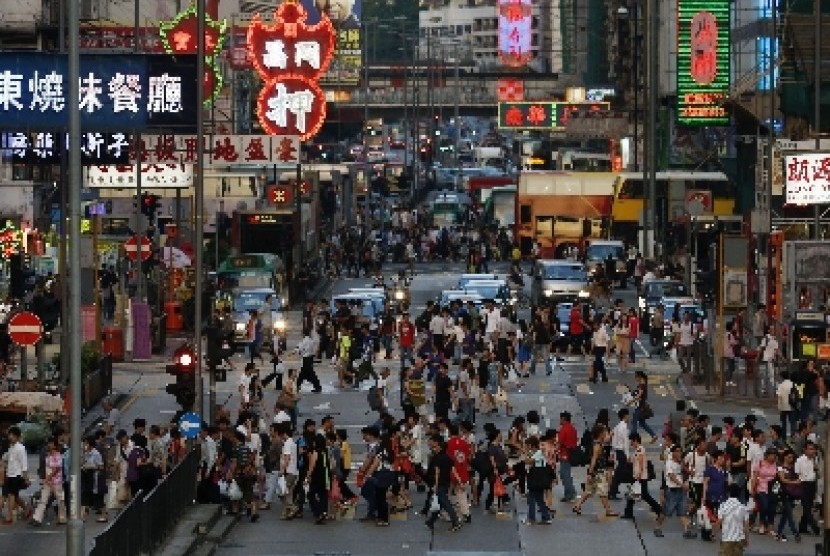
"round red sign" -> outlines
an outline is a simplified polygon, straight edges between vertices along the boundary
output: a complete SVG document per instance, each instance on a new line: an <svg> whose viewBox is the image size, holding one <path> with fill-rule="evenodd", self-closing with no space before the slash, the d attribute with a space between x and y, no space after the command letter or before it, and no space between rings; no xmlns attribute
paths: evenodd
<svg viewBox="0 0 830 556"><path fill-rule="evenodd" d="M18 313L11 317L8 323L8 332L12 340L17 344L23 346L33 346L42 338L43 327L41 321L37 315L29 312Z"/></svg>

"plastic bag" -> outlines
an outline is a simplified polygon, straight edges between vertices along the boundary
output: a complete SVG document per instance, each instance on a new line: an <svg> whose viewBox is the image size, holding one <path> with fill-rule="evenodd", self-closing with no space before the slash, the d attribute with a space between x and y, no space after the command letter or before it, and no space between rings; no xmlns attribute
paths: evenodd
<svg viewBox="0 0 830 556"><path fill-rule="evenodd" d="M642 489L640 481L636 481L629 486L629 495L631 498L636 500L641 498L642 493Z"/></svg>
<svg viewBox="0 0 830 556"><path fill-rule="evenodd" d="M218 481L219 493L221 497L226 497L228 494L228 483L226 480L222 479Z"/></svg>
<svg viewBox="0 0 830 556"><path fill-rule="evenodd" d="M276 487L276 491L277 495L281 497L286 495L288 490L286 480L284 475L280 475L277 480Z"/></svg>
<svg viewBox="0 0 830 556"><path fill-rule="evenodd" d="M118 498L118 491L117 487L118 485L117 481L114 480L109 482L109 487L107 491L107 509L113 510L121 507Z"/></svg>
<svg viewBox="0 0 830 556"><path fill-rule="evenodd" d="M231 501L238 501L242 499L243 495L241 489L236 481L232 480L228 487L228 496Z"/></svg>
<svg viewBox="0 0 830 556"><path fill-rule="evenodd" d="M430 502L430 510L432 513L436 513L440 511L441 509L437 494L433 494L431 497Z"/></svg>

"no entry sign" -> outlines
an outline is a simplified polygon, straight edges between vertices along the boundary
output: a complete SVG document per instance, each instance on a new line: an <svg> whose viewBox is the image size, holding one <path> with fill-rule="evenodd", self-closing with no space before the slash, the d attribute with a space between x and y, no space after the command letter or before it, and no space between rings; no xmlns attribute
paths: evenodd
<svg viewBox="0 0 830 556"><path fill-rule="evenodd" d="M11 338L16 344L23 346L33 346L42 338L43 327L41 321L37 315L29 312L23 312L15 315L9 320L8 327L8 331Z"/></svg>
<svg viewBox="0 0 830 556"><path fill-rule="evenodd" d="M152 247L150 240L145 236L132 236L126 241L124 245L127 257L134 262L139 259L143 261L149 259L152 251L151 247Z"/></svg>

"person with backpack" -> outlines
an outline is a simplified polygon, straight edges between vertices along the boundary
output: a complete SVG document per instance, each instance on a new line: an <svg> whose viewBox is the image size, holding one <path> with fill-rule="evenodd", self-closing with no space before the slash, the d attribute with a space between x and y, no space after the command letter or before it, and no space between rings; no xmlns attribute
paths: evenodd
<svg viewBox="0 0 830 556"><path fill-rule="evenodd" d="M782 433L782 438L787 438L788 424L790 433L793 434L797 431L799 413L796 408L791 402L796 402L796 407L799 401L797 390L793 396L794 384L790 378L790 374L788 370L781 371L781 381L776 388L777 405Z"/></svg>

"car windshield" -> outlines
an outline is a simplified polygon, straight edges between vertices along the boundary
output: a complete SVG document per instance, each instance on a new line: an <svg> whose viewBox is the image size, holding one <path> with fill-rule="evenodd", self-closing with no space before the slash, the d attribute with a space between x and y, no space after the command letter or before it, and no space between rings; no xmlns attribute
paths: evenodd
<svg viewBox="0 0 830 556"><path fill-rule="evenodd" d="M591 244L586 251L586 259L596 261L608 259L609 255L618 260L623 260L625 257L624 249L621 245L611 244Z"/></svg>
<svg viewBox="0 0 830 556"><path fill-rule="evenodd" d="M585 281L587 280L585 271L583 265L550 265L544 267L543 275L543 279L550 280L562 280Z"/></svg>
<svg viewBox="0 0 830 556"><path fill-rule="evenodd" d="M265 302L268 292L252 292L247 291L238 293L234 298L233 305L235 312L247 312L253 310L259 311ZM271 308L272 311L278 311L280 307L280 303L272 293Z"/></svg>
<svg viewBox="0 0 830 556"><path fill-rule="evenodd" d="M681 322L684 320L686 314L690 314L693 322L701 322L705 317L705 313L703 308L699 305L681 305L678 311L678 315ZM665 314L673 317L676 305L665 306Z"/></svg>
<svg viewBox="0 0 830 556"><path fill-rule="evenodd" d="M680 282L650 282L646 288L646 297L651 298L675 297L689 295L686 286Z"/></svg>
<svg viewBox="0 0 830 556"><path fill-rule="evenodd" d="M477 284L473 282L467 284L465 289L468 291L473 291L479 294L483 299L495 299L500 296L501 290L501 285L497 284L487 285L489 284Z"/></svg>

